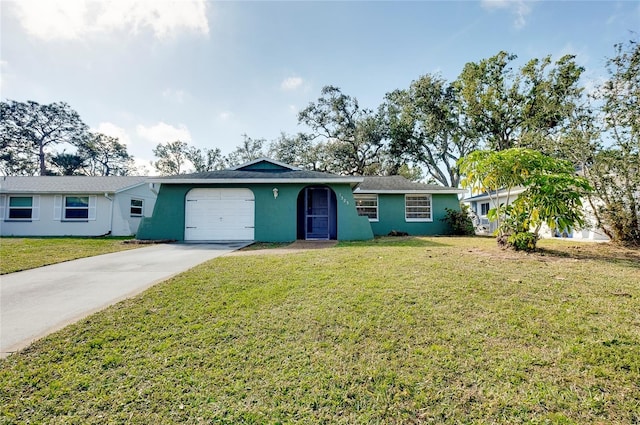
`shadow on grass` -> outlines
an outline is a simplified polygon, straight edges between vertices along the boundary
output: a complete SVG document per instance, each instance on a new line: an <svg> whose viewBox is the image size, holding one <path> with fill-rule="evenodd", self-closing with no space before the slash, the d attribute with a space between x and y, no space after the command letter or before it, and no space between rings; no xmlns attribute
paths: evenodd
<svg viewBox="0 0 640 425"><path fill-rule="evenodd" d="M383 236L381 237L377 237L372 240L364 241L342 241L338 243L337 248L347 248L370 247L442 247L451 246L451 245L435 241L432 238L428 239L420 237L408 236Z"/></svg>
<svg viewBox="0 0 640 425"><path fill-rule="evenodd" d="M562 258L567 258L581 260L586 260L603 261L609 263L613 263L624 266L640 269L640 250L624 247L609 243L583 243L579 245L564 246L559 248L553 247L538 247L538 254L549 257Z"/></svg>

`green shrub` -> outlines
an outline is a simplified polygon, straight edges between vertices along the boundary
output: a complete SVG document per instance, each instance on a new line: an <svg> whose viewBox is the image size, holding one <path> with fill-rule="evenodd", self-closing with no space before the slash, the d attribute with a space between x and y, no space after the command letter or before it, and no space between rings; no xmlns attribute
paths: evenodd
<svg viewBox="0 0 640 425"><path fill-rule="evenodd" d="M453 235L463 235L467 236L475 234L474 226L468 212L468 205L462 205L460 211L446 208L446 214L442 221L447 223L451 227Z"/></svg>
<svg viewBox="0 0 640 425"><path fill-rule="evenodd" d="M538 238L534 233L530 232L519 232L507 236L507 246L516 250L517 251L535 251Z"/></svg>

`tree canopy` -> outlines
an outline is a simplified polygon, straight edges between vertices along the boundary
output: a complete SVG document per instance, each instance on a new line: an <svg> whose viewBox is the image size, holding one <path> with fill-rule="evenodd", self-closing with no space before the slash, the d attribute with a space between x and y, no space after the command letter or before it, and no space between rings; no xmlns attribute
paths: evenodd
<svg viewBox="0 0 640 425"><path fill-rule="evenodd" d="M460 168L465 177L462 181L462 185L476 192L486 192L492 200L493 206L488 215L498 223L498 237L505 236L510 244L520 247L516 242L520 239L526 239L526 249L534 249L542 224L546 224L551 230L562 230L584 225L584 213L582 207L582 199L591 189L586 179L577 176L573 166L570 162L546 156L537 151L523 148L513 148L501 151L475 151L459 161ZM526 188L510 203L512 191L517 187ZM506 194L506 201L500 202L501 194ZM531 237L523 238L520 234L532 233Z"/></svg>
<svg viewBox="0 0 640 425"><path fill-rule="evenodd" d="M128 154L126 146L117 139L103 134L90 132L88 127L81 119L78 113L65 103L61 102L43 105L33 101L21 102L11 100L0 103L1 114L0 127L0 172L6 175L46 175L51 174L74 175L126 175L133 171L133 158ZM55 147L62 147L62 151L57 151Z"/></svg>
<svg viewBox="0 0 640 425"><path fill-rule="evenodd" d="M86 136L88 128L80 118L77 112L64 102L60 102L44 105L32 101L20 102L11 100L0 103L2 117L0 127L0 143L3 153L1 158L3 171L8 174L34 174L35 170L41 175L47 175L47 162L53 146L65 143L72 146L79 146Z"/></svg>

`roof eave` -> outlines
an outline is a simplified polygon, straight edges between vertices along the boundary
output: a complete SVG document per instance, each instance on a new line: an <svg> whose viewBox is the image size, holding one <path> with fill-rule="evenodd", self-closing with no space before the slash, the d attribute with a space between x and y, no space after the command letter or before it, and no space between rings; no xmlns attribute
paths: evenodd
<svg viewBox="0 0 640 425"><path fill-rule="evenodd" d="M111 194L119 193L121 191L119 190L108 189L104 190L46 190L24 189L12 189L8 190L0 189L0 194L61 194L104 194L104 193Z"/></svg>
<svg viewBox="0 0 640 425"><path fill-rule="evenodd" d="M175 184L272 184L295 183L333 184L338 183L346 183L355 185L362 182L364 178L358 177L340 177L336 178L258 178L234 178L194 179L189 178L167 179L149 179L146 183Z"/></svg>
<svg viewBox="0 0 640 425"><path fill-rule="evenodd" d="M467 192L463 189L447 188L442 189L423 189L415 190L417 189L409 190L384 190L364 189L366 190L357 189L353 192L357 194L363 193L361 194L461 194Z"/></svg>

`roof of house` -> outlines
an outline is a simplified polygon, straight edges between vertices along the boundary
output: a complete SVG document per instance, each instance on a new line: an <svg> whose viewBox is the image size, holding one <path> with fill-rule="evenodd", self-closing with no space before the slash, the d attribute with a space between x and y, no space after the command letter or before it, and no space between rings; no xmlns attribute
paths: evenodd
<svg viewBox="0 0 640 425"><path fill-rule="evenodd" d="M5 176L0 178L0 193L112 193L116 193L145 183L148 177L142 176Z"/></svg>
<svg viewBox="0 0 640 425"><path fill-rule="evenodd" d="M267 158L259 158L245 164L229 169L190 174L186 174L162 177L153 177L148 179L149 183L179 184L270 183L348 183L353 187L357 186L353 193L462 193L466 192L460 189L413 182L401 176L372 177L352 176L344 176L328 173L305 170Z"/></svg>
<svg viewBox="0 0 640 425"><path fill-rule="evenodd" d="M428 184L411 181L402 176L396 175L394 176L366 176L354 191L354 193L391 193L452 193L457 194L466 192L465 190L456 188L446 187L438 185Z"/></svg>
<svg viewBox="0 0 640 425"><path fill-rule="evenodd" d="M507 191L503 189L498 190L500 191L493 191L480 193L475 195L463 198L462 201L465 202L477 201L490 200L497 197L507 197ZM518 186L519 187L512 188L509 195L517 195L523 192L526 188Z"/></svg>
<svg viewBox="0 0 640 425"><path fill-rule="evenodd" d="M230 169L220 170L198 173L177 175L162 177L154 177L147 179L151 183L174 184L200 184L223 183L340 183L348 183L354 186L362 181L363 177L343 176L321 172L304 170L266 158L260 158Z"/></svg>

